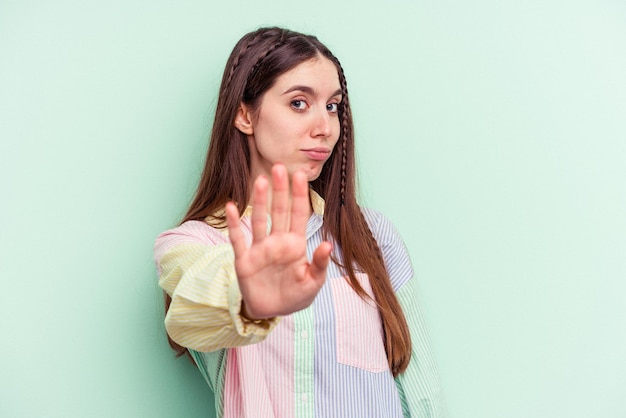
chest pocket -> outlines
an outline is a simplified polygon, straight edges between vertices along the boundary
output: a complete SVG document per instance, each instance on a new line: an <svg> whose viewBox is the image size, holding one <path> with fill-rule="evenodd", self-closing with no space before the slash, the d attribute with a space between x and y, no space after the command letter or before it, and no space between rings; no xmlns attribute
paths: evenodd
<svg viewBox="0 0 626 418"><path fill-rule="evenodd" d="M357 294L343 277L329 279L332 291L333 305L336 321L335 328L337 361L342 364L373 372L381 372L389 370L384 344L382 326L378 309L375 303L371 300L365 300ZM367 275L357 273L357 278L365 291L372 297L372 291Z"/></svg>

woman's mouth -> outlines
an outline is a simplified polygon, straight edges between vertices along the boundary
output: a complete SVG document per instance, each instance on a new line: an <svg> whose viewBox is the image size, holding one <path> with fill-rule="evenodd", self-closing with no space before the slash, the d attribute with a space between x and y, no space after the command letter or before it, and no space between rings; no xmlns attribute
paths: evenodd
<svg viewBox="0 0 626 418"><path fill-rule="evenodd" d="M315 148L303 149L302 150L308 157L309 158L316 161L322 161L326 160L329 156L331 152L331 150L327 148L323 147L313 147Z"/></svg>

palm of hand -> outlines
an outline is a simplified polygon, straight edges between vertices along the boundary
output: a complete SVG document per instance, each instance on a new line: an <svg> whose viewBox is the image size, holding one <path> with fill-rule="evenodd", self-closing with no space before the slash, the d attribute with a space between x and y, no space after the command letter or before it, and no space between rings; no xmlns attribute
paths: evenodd
<svg viewBox="0 0 626 418"><path fill-rule="evenodd" d="M286 170L283 166L275 166L272 172L272 230L268 236L266 232L267 224L267 195L268 183L266 179L260 178L255 181L253 195L252 233L253 237L251 246L247 248L240 227L238 212L232 203L227 206L227 217L231 240L235 254L235 267L243 300L243 315L257 319L286 315L305 308L311 304L324 282L332 245L325 241L315 251L311 262L307 259L305 230L310 208L306 177L301 173L294 173L293 180L291 208L289 208L289 188Z"/></svg>

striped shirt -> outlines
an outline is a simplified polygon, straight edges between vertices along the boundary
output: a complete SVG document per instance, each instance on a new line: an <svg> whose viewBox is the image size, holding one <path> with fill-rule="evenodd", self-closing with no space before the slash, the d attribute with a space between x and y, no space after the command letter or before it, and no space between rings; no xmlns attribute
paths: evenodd
<svg viewBox="0 0 626 418"><path fill-rule="evenodd" d="M159 285L173 298L164 323L172 340L188 348L206 381L215 394L217 416L227 418L356 417L445 417L446 413L437 376L416 294L416 283L405 246L391 223L379 213L369 209L362 210L381 249L394 289L407 318L413 343L412 359L406 371L395 379L389 369L384 346L382 326L376 305L355 294L338 265L330 262L326 281L310 307L287 316L251 322L240 315L241 297L234 267L234 256L226 228L213 228L208 222L189 221L158 236L155 246L155 259L159 276ZM307 224L306 236L308 258L322 241L323 199L312 191L311 198L314 211ZM249 207L242 218L242 227L247 239L251 241L250 212ZM357 278L366 292L372 295L367 275L358 274Z"/></svg>

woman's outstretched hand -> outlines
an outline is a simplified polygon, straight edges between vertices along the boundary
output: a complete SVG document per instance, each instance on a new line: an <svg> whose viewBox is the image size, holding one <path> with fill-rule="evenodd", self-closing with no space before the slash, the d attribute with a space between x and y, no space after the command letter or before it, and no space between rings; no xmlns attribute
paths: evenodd
<svg viewBox="0 0 626 418"><path fill-rule="evenodd" d="M253 210L251 219L252 233L252 243L248 249L241 228L238 208L231 202L226 205L226 213L231 242L235 252L235 267L243 300L242 315L250 319L260 319L287 315L307 307L311 304L325 281L332 245L328 242L322 242L315 251L310 263L306 254L306 226L310 211L308 180L303 172L294 173L292 180L291 206L290 204L289 181L287 170L283 165L274 165L272 173L271 231L267 235L267 204L269 183L267 178L260 176L254 183L252 202Z"/></svg>

